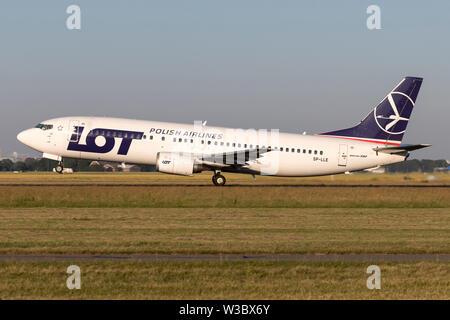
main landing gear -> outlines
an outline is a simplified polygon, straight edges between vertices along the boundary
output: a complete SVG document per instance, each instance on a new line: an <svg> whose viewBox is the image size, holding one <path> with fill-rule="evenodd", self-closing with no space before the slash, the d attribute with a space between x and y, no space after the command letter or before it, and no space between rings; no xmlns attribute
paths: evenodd
<svg viewBox="0 0 450 320"><path fill-rule="evenodd" d="M55 170L58 174L62 174L64 169L62 162L59 162L55 168Z"/></svg>
<svg viewBox="0 0 450 320"><path fill-rule="evenodd" d="M225 177L219 172L215 172L215 173L212 178L212 182L217 186L221 186L225 185L226 181Z"/></svg>

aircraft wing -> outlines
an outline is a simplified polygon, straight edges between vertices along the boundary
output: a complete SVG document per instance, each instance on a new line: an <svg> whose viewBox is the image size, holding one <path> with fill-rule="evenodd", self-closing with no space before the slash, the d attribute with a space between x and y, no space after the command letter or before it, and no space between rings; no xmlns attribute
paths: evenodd
<svg viewBox="0 0 450 320"><path fill-rule="evenodd" d="M403 145L391 147L378 147L373 149L374 151L379 152L390 154L393 154L407 152L427 147L431 146L431 144L418 144L416 145Z"/></svg>
<svg viewBox="0 0 450 320"><path fill-rule="evenodd" d="M258 148L256 149L246 149L229 152L213 154L208 154L202 155L196 159L196 162L210 167L217 168L221 168L233 166L243 166L249 164L250 161L255 161L266 153L272 151L270 148Z"/></svg>

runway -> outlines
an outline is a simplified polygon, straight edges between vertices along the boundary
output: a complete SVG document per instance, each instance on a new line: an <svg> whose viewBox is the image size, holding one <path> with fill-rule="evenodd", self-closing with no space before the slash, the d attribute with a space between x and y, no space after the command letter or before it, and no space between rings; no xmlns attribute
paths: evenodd
<svg viewBox="0 0 450 320"><path fill-rule="evenodd" d="M266 254L204 254L142 254L126 255L122 254L118 255L72 254L2 254L0 257L0 262L6 262L10 261L21 262L96 262L109 261L150 262L225 262L259 261L300 262L421 262L425 261L442 262L450 262L450 254Z"/></svg>
<svg viewBox="0 0 450 320"><path fill-rule="evenodd" d="M417 185L419 184L409 185L385 184L384 185L376 184L349 184L347 185L339 184L268 184L232 184L223 186L221 188L234 188L238 187L255 188L277 188L275 187L283 188L287 187L296 188L384 188L386 187L391 188L450 188L450 185ZM92 183L88 184L84 183L74 184L43 184L0 184L0 187L143 187L147 188L158 187L206 187L204 188L217 187L211 184L114 184Z"/></svg>

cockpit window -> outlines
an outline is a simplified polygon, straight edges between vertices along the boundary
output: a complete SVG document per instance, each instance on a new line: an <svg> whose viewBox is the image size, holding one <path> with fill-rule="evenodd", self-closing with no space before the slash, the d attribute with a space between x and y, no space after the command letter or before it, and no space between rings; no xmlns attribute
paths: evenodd
<svg viewBox="0 0 450 320"><path fill-rule="evenodd" d="M53 128L53 125L49 124L43 124L41 123L37 125L36 124L35 128L38 128L42 130L49 130Z"/></svg>

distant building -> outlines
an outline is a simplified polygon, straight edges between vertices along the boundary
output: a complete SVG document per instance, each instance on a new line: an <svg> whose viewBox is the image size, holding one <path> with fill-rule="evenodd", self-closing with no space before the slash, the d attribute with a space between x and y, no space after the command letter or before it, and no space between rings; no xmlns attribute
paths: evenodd
<svg viewBox="0 0 450 320"><path fill-rule="evenodd" d="M135 165L122 165L121 168L122 168L122 172L141 172L141 168L139 166Z"/></svg>
<svg viewBox="0 0 450 320"><path fill-rule="evenodd" d="M387 171L386 170L384 166L377 166L377 167L366 169L361 172L364 172L376 174L383 174Z"/></svg>
<svg viewBox="0 0 450 320"><path fill-rule="evenodd" d="M74 173L73 169L71 168L64 168L62 172L64 174L70 174ZM52 171L56 173L56 169L54 167Z"/></svg>
<svg viewBox="0 0 450 320"><path fill-rule="evenodd" d="M440 167L434 168L434 172L437 173L448 173L450 170L450 161L448 160L446 160L447 167ZM445 163L444 164L445 166Z"/></svg>
<svg viewBox="0 0 450 320"><path fill-rule="evenodd" d="M383 174L387 171L386 170L384 166L381 166L377 168L370 171L371 173L378 174Z"/></svg>
<svg viewBox="0 0 450 320"><path fill-rule="evenodd" d="M104 164L103 167L106 172L116 172L117 170L116 171L116 166L113 166L112 164L106 163L108 164Z"/></svg>
<svg viewBox="0 0 450 320"><path fill-rule="evenodd" d="M97 161L92 161L89 165L89 167L100 166L101 166L99 162Z"/></svg>
<svg viewBox="0 0 450 320"><path fill-rule="evenodd" d="M141 168L139 166L135 165L129 165L122 163L123 164L111 163L107 163L96 161L92 161L89 165L90 168L100 168L104 170L106 172L141 172Z"/></svg>

